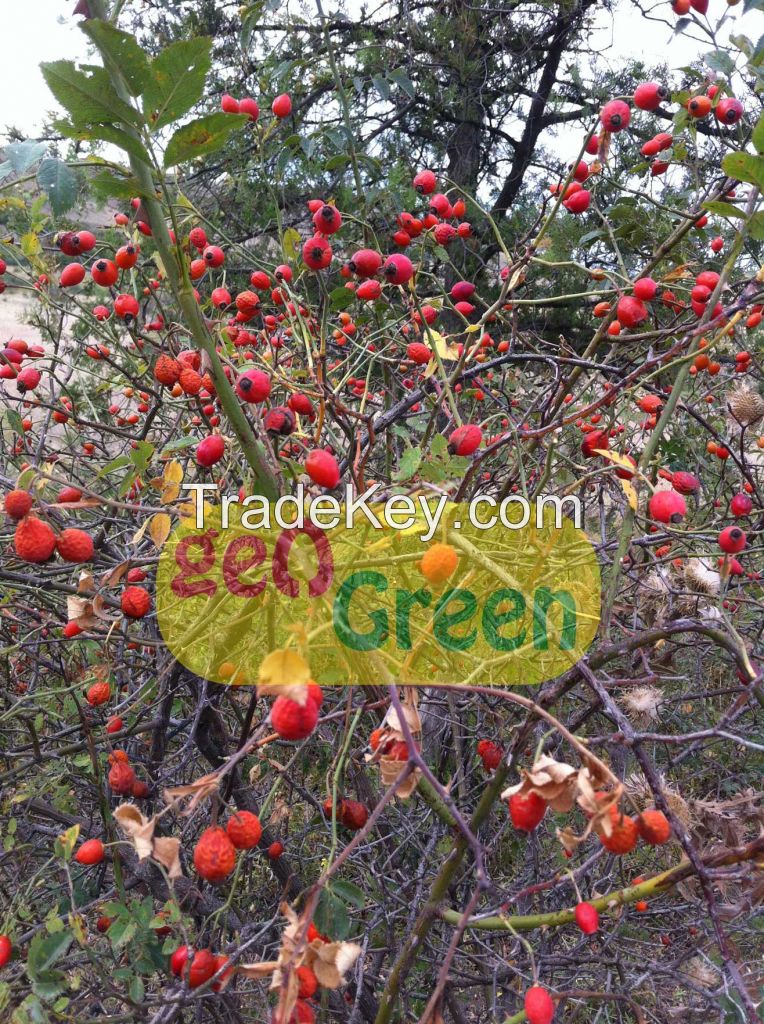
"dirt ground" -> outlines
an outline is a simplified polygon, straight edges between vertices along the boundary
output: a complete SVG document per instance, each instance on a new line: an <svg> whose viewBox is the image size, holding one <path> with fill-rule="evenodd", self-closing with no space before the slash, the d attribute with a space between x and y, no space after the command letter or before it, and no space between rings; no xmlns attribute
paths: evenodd
<svg viewBox="0 0 764 1024"><path fill-rule="evenodd" d="M0 345L4 345L8 341L14 338L20 338L29 342L38 342L42 340L38 331L26 322L32 314L34 299L29 297L29 292L8 289L4 294L0 295Z"/></svg>

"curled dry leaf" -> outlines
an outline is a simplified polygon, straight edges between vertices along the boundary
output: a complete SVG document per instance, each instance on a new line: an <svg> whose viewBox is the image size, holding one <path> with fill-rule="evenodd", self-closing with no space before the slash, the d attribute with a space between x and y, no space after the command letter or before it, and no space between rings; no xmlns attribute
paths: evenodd
<svg viewBox="0 0 764 1024"><path fill-rule="evenodd" d="M418 699L415 695L409 696L410 690L401 703L404 718L413 736L421 734L422 729L421 720L416 705ZM399 734L400 740L404 739L398 715L394 707L390 707L382 724L393 733Z"/></svg>
<svg viewBox="0 0 764 1024"><path fill-rule="evenodd" d="M130 564L129 560L124 560L101 577L100 584L102 587L111 588L118 586L130 568Z"/></svg>
<svg viewBox="0 0 764 1024"><path fill-rule="evenodd" d="M47 507L57 509L63 509L69 511L80 509L85 509L99 507L103 504L103 500L96 498L84 498L74 502L52 503Z"/></svg>
<svg viewBox="0 0 764 1024"><path fill-rule="evenodd" d="M574 805L578 789L578 770L572 766L555 760L547 755L541 755L530 770L522 769L522 781L518 784L507 788L501 795L501 799L506 800L516 793L526 794L532 792L542 797L555 811L564 812L570 811Z"/></svg>
<svg viewBox="0 0 764 1024"><path fill-rule="evenodd" d="M610 809L619 803L624 788L620 785L604 792L602 788L609 780L598 764L592 761L578 769L566 763L557 761L546 755L541 755L530 770L523 770L521 782L504 790L500 797L505 801L517 793L535 793L543 798L555 811L567 813L577 804L589 819L583 833L579 836L569 827L557 829L557 836L565 850L571 852L594 831L610 836L612 829Z"/></svg>
<svg viewBox="0 0 764 1024"><path fill-rule="evenodd" d="M99 621L98 617L94 614L93 603L86 598L72 595L67 597L66 605L68 621L73 622L82 629L92 628L98 625Z"/></svg>
<svg viewBox="0 0 764 1024"><path fill-rule="evenodd" d="M382 756L379 761L381 781L387 787L393 786L403 767L403 762ZM401 784L395 792L396 799L404 800L410 798L417 787L422 771L416 767L411 773Z"/></svg>
<svg viewBox="0 0 764 1024"><path fill-rule="evenodd" d="M92 573L85 569L81 570L78 578L77 589L78 594L92 593L95 589L94 579Z"/></svg>
<svg viewBox="0 0 764 1024"><path fill-rule="evenodd" d="M278 960L235 966L232 971L256 979L263 979L271 975L271 989L280 992L277 1013L280 1019L289 1019L297 1000L299 984L295 969L304 965L312 970L321 986L328 989L336 989L346 984L348 975L362 951L358 944L351 942L324 942L318 938L309 943L305 942L306 924L288 904L282 904L281 911L287 921L282 937Z"/></svg>
<svg viewBox="0 0 764 1024"><path fill-rule="evenodd" d="M189 804L181 813L185 816L192 814L201 802L217 793L219 786L219 777L214 774L208 774L187 785L163 789L163 797L166 803L191 797Z"/></svg>
<svg viewBox="0 0 764 1024"><path fill-rule="evenodd" d="M333 990L347 983L347 974L352 968L361 953L360 945L348 941L326 943L315 939L309 946L306 961L313 971L320 985Z"/></svg>
<svg viewBox="0 0 764 1024"><path fill-rule="evenodd" d="M285 696L302 706L306 704L308 697L307 684L310 679L310 668L299 653L290 649L279 649L272 652L264 659L259 668L257 696Z"/></svg>
<svg viewBox="0 0 764 1024"><path fill-rule="evenodd" d="M132 842L140 861L150 858L166 868L170 878L183 877L179 854L180 840L173 837L153 837L157 818L147 819L134 804L125 803L118 806L113 813L119 827Z"/></svg>
<svg viewBox="0 0 764 1024"><path fill-rule="evenodd" d="M387 712L379 734L379 739L376 749L365 757L366 762L379 764L382 783L387 787L392 786L400 774L403 763L386 755L393 743L406 742L399 716L395 708L391 706ZM401 704L404 719L410 732L414 738L421 734L422 728L421 721L417 708L419 694L417 690L408 689L404 694ZM422 772L417 768L404 780L395 792L396 799L404 800L409 798L416 789Z"/></svg>

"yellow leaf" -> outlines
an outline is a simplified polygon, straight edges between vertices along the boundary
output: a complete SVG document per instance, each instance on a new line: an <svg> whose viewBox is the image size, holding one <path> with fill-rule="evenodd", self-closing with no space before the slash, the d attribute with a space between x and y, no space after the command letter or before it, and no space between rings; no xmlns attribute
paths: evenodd
<svg viewBox="0 0 764 1024"><path fill-rule="evenodd" d="M157 513L150 518L149 532L150 536L155 546L160 549L166 541L171 529L172 523L171 517L166 513Z"/></svg>
<svg viewBox="0 0 764 1024"><path fill-rule="evenodd" d="M166 465L162 478L162 491L160 499L162 504L166 504L170 503L178 498L180 493L180 485L183 479L183 467L178 461L171 461Z"/></svg>
<svg viewBox="0 0 764 1024"><path fill-rule="evenodd" d="M180 462L173 460L166 465L163 474L163 479L165 483L181 483L184 475L182 466Z"/></svg>
<svg viewBox="0 0 764 1024"><path fill-rule="evenodd" d="M464 333L474 333L479 331L482 329L480 324L474 323L476 324L470 324L464 329Z"/></svg>
<svg viewBox="0 0 764 1024"><path fill-rule="evenodd" d="M150 520L146 520L138 530L132 537L132 544L138 545L143 538L150 524Z"/></svg>
<svg viewBox="0 0 764 1024"><path fill-rule="evenodd" d="M25 256L31 257L38 255L42 250L42 248L37 234L33 232L28 232L21 237L20 242L22 251Z"/></svg>
<svg viewBox="0 0 764 1024"><path fill-rule="evenodd" d="M622 487L632 510L636 512L638 509L638 499L636 490L630 480L621 479L619 478Z"/></svg>
<svg viewBox="0 0 764 1024"><path fill-rule="evenodd" d="M72 854L79 837L80 831L80 825L76 824L68 829L57 837L55 844L55 850L57 854L67 860L69 860Z"/></svg>
<svg viewBox="0 0 764 1024"><path fill-rule="evenodd" d="M288 228L284 233L282 241L282 245L285 258L288 260L297 258L299 252L301 237L299 232L293 228Z"/></svg>
<svg viewBox="0 0 764 1024"><path fill-rule="evenodd" d="M85 946L87 941L87 931L84 919L80 914L69 914L68 919L69 926L74 934L77 941L80 946Z"/></svg>
<svg viewBox="0 0 764 1024"><path fill-rule="evenodd" d="M627 470L633 472L635 468L634 463L625 455L605 449L594 449L595 453L612 462L618 466Z"/></svg>
<svg viewBox="0 0 764 1024"><path fill-rule="evenodd" d="M307 684L310 679L310 668L300 654L290 649L279 649L270 653L260 665L258 676L258 696L270 694L284 695L304 706L307 700Z"/></svg>
<svg viewBox="0 0 764 1024"><path fill-rule="evenodd" d="M512 292L519 284L524 282L526 275L525 268L520 266L513 274L507 286L507 293Z"/></svg>
<svg viewBox="0 0 764 1024"><path fill-rule="evenodd" d="M459 345L449 342L446 337L436 331L430 330L427 336L430 343L435 349L443 360L448 360L453 361L459 359Z"/></svg>
<svg viewBox="0 0 764 1024"><path fill-rule="evenodd" d="M163 488L160 499L161 504L166 505L176 500L180 493L180 485L173 482L171 482Z"/></svg>

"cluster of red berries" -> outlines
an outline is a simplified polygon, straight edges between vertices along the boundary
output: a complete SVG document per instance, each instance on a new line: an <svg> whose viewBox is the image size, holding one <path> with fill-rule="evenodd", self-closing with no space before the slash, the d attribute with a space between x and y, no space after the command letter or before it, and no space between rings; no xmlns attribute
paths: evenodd
<svg viewBox="0 0 764 1024"><path fill-rule="evenodd" d="M689 98L686 105L689 116L695 120L705 118L713 109L719 124L734 126L742 117L744 112L742 104L733 97L721 97L718 86L711 85L705 95L696 95ZM615 134L627 128L631 120L631 107L624 99L614 99L605 104L599 114L603 133L600 137L594 136L587 142L586 152L595 156L606 143L607 136ZM562 200L564 206L572 214L582 214L589 208L592 193L582 185L600 167L581 161L574 168L573 179L566 188ZM671 98L669 90L659 83L649 82L638 85L633 96L634 107L649 112L655 111ZM662 131L642 145L642 154L652 159L673 146L673 135ZM667 159L654 159L650 166L650 172L653 177L665 173L671 164ZM720 237L712 242L712 251L719 252L723 247L723 241ZM707 0L676 0L680 3L694 6L696 2L707 4ZM558 185L551 188L555 195L558 191Z"/></svg>
<svg viewBox="0 0 764 1024"><path fill-rule="evenodd" d="M504 753L502 747L489 739L481 739L477 745L477 752L482 761L483 767L486 772L490 772L495 771L501 763Z"/></svg>
<svg viewBox="0 0 764 1024"><path fill-rule="evenodd" d="M214 992L220 991L223 981L228 977L228 972L224 970L229 961L228 957L222 954L214 954L210 949L194 950L186 945L182 945L171 955L169 964L170 970L173 975L186 981L190 989L196 989L205 984L221 970L220 978L213 983L211 987Z"/></svg>
<svg viewBox="0 0 764 1024"><path fill-rule="evenodd" d="M110 767L108 775L108 783L113 794L119 796L131 796L137 799L141 799L149 796L149 785L144 781L137 779L135 771L129 760L128 754L123 750L115 750L107 757Z"/></svg>
<svg viewBox="0 0 764 1024"><path fill-rule="evenodd" d="M14 537L14 547L16 555L24 561L37 564L47 562L56 551L63 560L75 563L89 562L94 556L94 542L87 532L76 528L67 528L57 534L47 522L30 514L34 501L33 496L26 491L17 489L9 492L5 498L5 511L9 516L17 521Z"/></svg>
<svg viewBox="0 0 764 1024"><path fill-rule="evenodd" d="M345 798L340 798L337 804L336 813L336 820L350 831L358 831L364 827L368 819L368 809L363 803ZM334 808L333 798L329 795L324 802L323 807L324 815L331 820Z"/></svg>
<svg viewBox="0 0 764 1024"><path fill-rule="evenodd" d="M596 830L602 844L610 853L621 854L630 852L636 845L639 837L650 845L660 845L668 841L672 832L668 821L663 813L657 810L647 810L633 818L625 814L614 804L609 808L608 815L611 827L609 835L601 827ZM533 832L544 818L548 807L547 801L535 791L513 793L508 800L508 810L513 826L520 831ZM598 794L598 799L605 799L607 794Z"/></svg>
<svg viewBox="0 0 764 1024"><path fill-rule="evenodd" d="M193 855L194 864L199 875L209 882L219 883L229 876L235 868L237 851L252 849L258 845L262 836L262 826L258 817L252 812L243 810L233 812L227 821L226 828L211 826L204 831L195 845Z"/></svg>
<svg viewBox="0 0 764 1024"><path fill-rule="evenodd" d="M0 380L15 380L18 391L22 394L33 391L39 384L42 378L41 372L34 366L23 366L25 360L41 358L45 355L44 349L39 346L29 344L22 339L12 339L7 342L2 350L2 359L0 359ZM0 265L5 265L4 261L0 260Z"/></svg>
<svg viewBox="0 0 764 1024"><path fill-rule="evenodd" d="M226 113L247 115L252 123L259 119L260 109L258 104L253 98L247 97L238 100L226 92L221 98L221 109ZM288 117L292 110L292 101L288 94L281 94L272 101L271 110L275 117L282 119Z"/></svg>

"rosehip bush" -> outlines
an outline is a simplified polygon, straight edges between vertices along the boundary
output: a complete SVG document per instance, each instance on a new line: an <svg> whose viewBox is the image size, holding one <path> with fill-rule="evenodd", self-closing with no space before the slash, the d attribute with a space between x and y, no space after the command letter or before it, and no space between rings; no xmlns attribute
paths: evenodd
<svg viewBox="0 0 764 1024"><path fill-rule="evenodd" d="M764 397L762 390L764 119L761 114L762 45L724 31L736 14L717 2L658 4L659 18L706 35L709 49L692 66L645 74L644 68L561 77L587 27L591 3L549 12L428 7L406 28L397 11L356 24L321 12L306 21L257 3L218 13L83 0L74 8L94 54L82 66L61 58L42 67L60 114L45 141L10 141L0 171L0 301L15 320L0 349L0 645L2 652L3 933L0 937L0 1002L9 1021L315 1021L628 1019L756 1021L760 970L761 754L764 485ZM267 656L254 689L226 662L227 686L198 676L172 657L157 626L156 562L171 530L192 513L184 485L197 482L240 497L331 496L380 484L381 494L576 498L603 577L599 633L587 656L538 688L497 689L454 677L447 686L405 687L407 665L391 666L367 688L311 669L311 647L296 623L294 646ZM416 583L443 592L466 557L438 536L416 564ZM506 60L528 61L544 59L492 91Z"/></svg>

